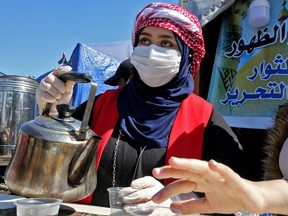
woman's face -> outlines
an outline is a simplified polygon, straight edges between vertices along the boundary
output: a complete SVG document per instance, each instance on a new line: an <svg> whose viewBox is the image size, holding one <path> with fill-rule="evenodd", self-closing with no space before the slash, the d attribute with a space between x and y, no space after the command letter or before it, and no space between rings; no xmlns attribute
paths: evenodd
<svg viewBox="0 0 288 216"><path fill-rule="evenodd" d="M160 47L178 50L179 52L179 48L176 40L174 35L172 31L163 28L151 26L148 26L144 28L139 37L139 42L137 46L149 46L152 44L156 45Z"/></svg>

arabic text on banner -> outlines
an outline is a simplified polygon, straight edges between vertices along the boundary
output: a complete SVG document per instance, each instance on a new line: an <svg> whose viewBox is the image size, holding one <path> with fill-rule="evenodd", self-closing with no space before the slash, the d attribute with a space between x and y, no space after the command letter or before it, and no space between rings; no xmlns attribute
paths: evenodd
<svg viewBox="0 0 288 216"><path fill-rule="evenodd" d="M288 67L287 46L288 16L286 1L279 0L279 1L270 0L270 20L268 24L260 28L256 28L249 25L248 20L248 14L249 0L235 2L224 17L219 37L209 90L208 99L224 117L230 126L235 127L264 129L270 127L272 123L279 105L287 103Z"/></svg>

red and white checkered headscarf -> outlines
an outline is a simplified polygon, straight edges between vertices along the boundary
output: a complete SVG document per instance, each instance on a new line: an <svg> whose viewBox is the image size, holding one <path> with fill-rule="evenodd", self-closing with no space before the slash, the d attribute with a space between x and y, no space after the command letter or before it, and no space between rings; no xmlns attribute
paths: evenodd
<svg viewBox="0 0 288 216"><path fill-rule="evenodd" d="M164 28L172 31L178 35L187 45L192 51L193 56L193 60L191 66L191 72L193 76L200 66L200 62L201 62L205 54L205 50L204 41L202 33L202 29L198 20L196 16L195 16L185 9L177 5L158 2L147 5L145 8L144 8L137 14L132 33L132 42L135 47L135 42L136 36L138 31L144 27L149 26L154 26Z"/></svg>

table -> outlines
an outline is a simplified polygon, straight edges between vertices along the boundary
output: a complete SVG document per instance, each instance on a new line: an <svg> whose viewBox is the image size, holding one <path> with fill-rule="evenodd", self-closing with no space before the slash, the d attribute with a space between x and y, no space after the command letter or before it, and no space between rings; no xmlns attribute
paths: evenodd
<svg viewBox="0 0 288 216"><path fill-rule="evenodd" d="M128 215L130 214L126 214L122 211L119 211L112 214L110 208L96 206L79 204L73 203L61 203L61 204L58 216L121 216ZM16 216L16 207L14 203L16 201L20 199L23 199L23 197L15 195L0 194L0 215L3 216ZM200 216L200 214L193 214L193 216Z"/></svg>
<svg viewBox="0 0 288 216"><path fill-rule="evenodd" d="M107 216L111 214L110 208L101 207L97 206L85 205L73 203L61 203L61 204L58 216ZM19 200L24 198L16 195L0 194L0 215L3 216L16 216L16 208L15 201Z"/></svg>
<svg viewBox="0 0 288 216"><path fill-rule="evenodd" d="M62 203L62 206L66 206L70 207L76 211L77 212L81 213L85 213L93 215L100 215L98 216L110 215L111 211L110 208L96 206L86 205L70 203ZM82 214L75 215L79 216Z"/></svg>

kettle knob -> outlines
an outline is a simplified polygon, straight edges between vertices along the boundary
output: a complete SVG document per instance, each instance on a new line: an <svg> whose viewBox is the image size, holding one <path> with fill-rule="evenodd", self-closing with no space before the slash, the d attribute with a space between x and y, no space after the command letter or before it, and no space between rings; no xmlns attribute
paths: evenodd
<svg viewBox="0 0 288 216"><path fill-rule="evenodd" d="M68 104L60 104L56 105L56 108L58 112L58 118L62 119L69 118L70 118L73 113L75 112L76 108Z"/></svg>

